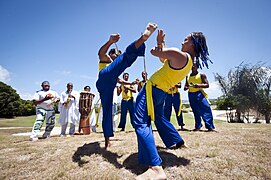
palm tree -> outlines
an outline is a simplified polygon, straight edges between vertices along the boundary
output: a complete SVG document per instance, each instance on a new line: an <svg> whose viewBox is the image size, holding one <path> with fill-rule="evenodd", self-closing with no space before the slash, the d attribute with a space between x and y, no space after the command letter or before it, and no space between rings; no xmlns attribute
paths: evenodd
<svg viewBox="0 0 271 180"><path fill-rule="evenodd" d="M266 121L270 123L270 114L271 104L270 97L271 75L271 67L265 67L260 62L253 66L251 66L242 62L236 69L235 71L230 70L227 78L224 77L218 74L219 73L215 74L215 78L218 82L222 91L224 97L232 99L232 101L236 102L236 114L237 122L244 122L241 119L241 114L249 113L249 109L254 109L261 113L265 115ZM267 79L266 73L268 68L270 76Z"/></svg>

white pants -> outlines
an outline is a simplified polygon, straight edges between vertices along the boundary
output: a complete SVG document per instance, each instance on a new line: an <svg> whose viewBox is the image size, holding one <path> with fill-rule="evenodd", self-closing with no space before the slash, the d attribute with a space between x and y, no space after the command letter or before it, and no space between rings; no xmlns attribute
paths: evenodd
<svg viewBox="0 0 271 180"><path fill-rule="evenodd" d="M69 135L74 135L75 131L75 127L76 125L72 123L70 123ZM66 131L68 123L67 123L61 126L61 135L65 135L66 133Z"/></svg>

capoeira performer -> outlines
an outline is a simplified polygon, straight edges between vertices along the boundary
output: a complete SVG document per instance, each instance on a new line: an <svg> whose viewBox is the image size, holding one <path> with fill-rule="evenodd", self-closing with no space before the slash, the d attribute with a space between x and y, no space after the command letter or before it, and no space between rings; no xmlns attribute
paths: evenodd
<svg viewBox="0 0 271 180"><path fill-rule="evenodd" d="M119 55L119 52L114 50L110 50L108 55L106 54L110 46L115 43L120 39L120 34L112 34L109 39L100 49L98 53L100 61L99 64L99 70L100 70L97 82L96 81L96 86L100 95L101 101L103 108L103 119L102 126L105 139L105 150L110 145L109 138L114 136L113 132L112 123L112 111L113 91L116 86L117 82L121 84L132 84L118 78L124 71L127 67L129 67L134 63L138 56L144 56L145 52L145 46L144 42L148 39L152 32L156 29L156 25L152 23L149 23L145 31L139 39L129 45L126 50L123 54ZM133 84L137 84L137 81L131 83Z"/></svg>
<svg viewBox="0 0 271 180"><path fill-rule="evenodd" d="M201 129L202 125L202 118L205 123L205 126L208 131L212 131L215 129L213 121L213 117L212 112L209 101L208 100L208 96L204 89L209 87L209 83L205 74L201 73L198 72L198 67L196 62L194 62L190 76L186 78L186 81L184 89L185 91L189 89L188 95L190 104L191 107L194 115L195 121L195 127L194 131L198 131Z"/></svg>
<svg viewBox="0 0 271 180"><path fill-rule="evenodd" d="M182 106L182 100L180 92L179 93L178 89L181 88L181 83L177 83L174 87L170 88L170 89L167 93L165 101L164 110L164 115L166 119L170 120L171 118L172 109L172 105L173 105L175 112L177 121L179 126L180 126L181 130L184 130L184 126L185 124L183 123Z"/></svg>
<svg viewBox="0 0 271 180"><path fill-rule="evenodd" d="M142 77L142 81L140 81L139 85L138 83L137 91L139 92L142 88L147 82L148 78L147 80L147 72L146 71L142 71L142 75L141 73Z"/></svg>
<svg viewBox="0 0 271 180"><path fill-rule="evenodd" d="M194 57L200 57L205 63L208 59L208 54L206 42L204 35L200 32L195 32L188 35L182 44L182 49L174 48L163 48L163 44L165 35L163 30L158 30L157 41L157 47L155 47L151 50L151 54L159 58L164 63L162 67L155 72L150 78L147 83L139 93L137 97L135 109L135 116L133 124L137 135L138 143L138 158L140 163L149 165L149 169L145 172L137 177L137 179L166 179L166 176L161 165L162 161L156 148L151 123L153 119L159 134L166 146L166 147L170 147L176 144L177 149L178 148L185 144L183 140L169 120L166 119L163 114L163 107L167 91L176 84L182 81L189 72L192 66Z"/></svg>
<svg viewBox="0 0 271 180"><path fill-rule="evenodd" d="M34 141L38 140L38 134L43 124L45 119L46 119L46 126L45 131L43 135L44 138L48 138L55 125L55 115L54 104L58 102L59 102L59 97L58 93L52 90L50 90L50 84L48 81L44 81L41 85L42 89L38 91L34 94L33 101L33 102L36 106L36 120L33 126L31 135L30 136L30 141Z"/></svg>
<svg viewBox="0 0 271 180"><path fill-rule="evenodd" d="M117 92L118 97L121 93L122 94L121 107L121 112L120 121L118 127L119 128L121 128L121 131L125 131L126 120L127 114L127 109L129 112L130 117L130 121L131 123L133 118L134 112L134 101L133 94L131 93L136 93L136 89L135 89L134 85L120 85L122 86L117 86L118 91ZM126 71L123 75L123 79L126 81L128 81L129 77L129 75Z"/></svg>

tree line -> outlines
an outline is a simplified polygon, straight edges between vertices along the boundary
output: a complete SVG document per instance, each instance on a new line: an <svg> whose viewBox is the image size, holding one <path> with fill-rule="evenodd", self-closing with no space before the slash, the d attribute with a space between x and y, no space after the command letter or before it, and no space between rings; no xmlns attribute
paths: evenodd
<svg viewBox="0 0 271 180"><path fill-rule="evenodd" d="M14 89L10 86L2 82L0 82L0 118L11 118L17 116L23 116L34 115L35 113L35 106L32 101L28 100L24 100L20 98L15 89Z"/></svg>

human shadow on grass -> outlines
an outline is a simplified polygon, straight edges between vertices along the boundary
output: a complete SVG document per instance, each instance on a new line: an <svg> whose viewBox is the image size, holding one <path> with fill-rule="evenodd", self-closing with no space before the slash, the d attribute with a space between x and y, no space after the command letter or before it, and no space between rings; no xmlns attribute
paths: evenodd
<svg viewBox="0 0 271 180"><path fill-rule="evenodd" d="M74 153L72 157L72 161L78 163L78 166L81 167L85 164L89 162L90 161L82 160L83 155L84 156L90 156L94 154L96 154L100 155L104 158L108 160L108 162L114 165L115 167L120 168L123 166L116 160L121 157L121 156L116 153L111 152L107 150L106 150L100 146L100 143L96 142L92 142L94 143L85 144L82 146L77 148L76 152Z"/></svg>
<svg viewBox="0 0 271 180"><path fill-rule="evenodd" d="M169 152L167 152L165 148L163 148L157 147L158 151L160 156L163 161L162 163L162 167L165 168L177 166L177 167L182 166L187 166L190 162L191 161L185 158L179 157ZM147 170L148 168L148 166L147 165L143 165L138 163L138 153L132 153L128 158L127 157L123 163L123 166L128 170L137 175L141 174Z"/></svg>
<svg viewBox="0 0 271 180"><path fill-rule="evenodd" d="M122 155L108 151L101 147L99 142L91 142L93 143L85 144L80 147L78 147L76 151L72 157L73 162L79 163L78 164L78 166L81 167L85 164L89 162L90 161L82 160L82 157L86 156L90 156L93 154L98 154L102 156L103 158L107 159L108 162L112 164L117 168L119 168L119 169L123 167L128 170L137 175L141 174L147 170L145 169L149 169L147 165L143 165L138 163L138 153L134 153L129 156L124 160L123 164L120 164L117 159L122 157ZM177 156L171 153L166 151L167 149L159 147L157 147L159 152L159 154L163 161L162 165L163 167L164 168L176 166L185 166L189 164L190 160L180 157Z"/></svg>

